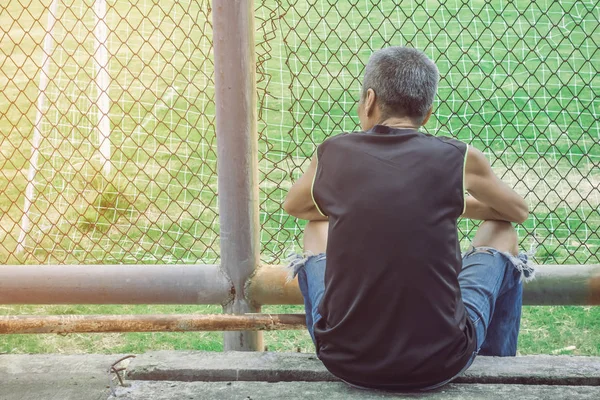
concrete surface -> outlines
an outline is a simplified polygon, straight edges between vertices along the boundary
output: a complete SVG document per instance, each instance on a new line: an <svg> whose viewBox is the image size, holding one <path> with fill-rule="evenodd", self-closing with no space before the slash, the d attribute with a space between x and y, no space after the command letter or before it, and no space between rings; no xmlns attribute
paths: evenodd
<svg viewBox="0 0 600 400"><path fill-rule="evenodd" d="M158 351L143 354L134 359L128 367L128 377L133 380L205 381L264 381L268 382L289 381L337 381L335 377L329 373L315 355L300 353L252 352L253 353L237 352L219 353L184 351ZM555 385L600 385L600 357L551 356L541 355L505 358L493 357L478 357L469 370L455 382L468 383L550 384Z"/></svg>
<svg viewBox="0 0 600 400"><path fill-rule="evenodd" d="M534 356L511 358L491 358L481 357L460 381L433 393L396 395L388 393L353 389L335 379L314 355L297 353L232 352L228 353L171 351L160 351L141 355L118 366L127 366L126 387L119 386L113 374L108 374L107 369L123 355L0 355L0 400L53 400L178 399L235 400L284 399L325 399L338 400L395 398L450 399L520 399L600 399L600 357ZM528 385L516 384L527 381Z"/></svg>
<svg viewBox="0 0 600 400"><path fill-rule="evenodd" d="M534 355L530 356L510 357L477 357L473 365L455 382L466 383L491 383L514 384L543 385L581 385L600 386L600 357Z"/></svg>
<svg viewBox="0 0 600 400"><path fill-rule="evenodd" d="M0 400L44 400L48 399L59 400L94 400L107 399L110 394L111 376L107 371L111 364L118 360L123 355L17 355L5 354L0 356Z"/></svg>
<svg viewBox="0 0 600 400"><path fill-rule="evenodd" d="M265 381L269 382L286 381L336 381L337 379L327 371L322 363L314 354L298 353L256 352L228 352L224 353L191 351L156 351L143 354L132 361L128 369L128 378L134 380L204 381Z"/></svg>
<svg viewBox="0 0 600 400"><path fill-rule="evenodd" d="M173 400L177 399L196 400L310 400L361 400L384 399L420 399L439 400L443 399L462 400L506 400L511 398L521 400L557 399L582 400L598 400L600 396L600 386L547 386L513 385L457 384L451 384L435 392L426 393L398 394L354 389L341 382L283 382L279 383L255 382L158 382L133 381L130 388L118 388L116 400Z"/></svg>

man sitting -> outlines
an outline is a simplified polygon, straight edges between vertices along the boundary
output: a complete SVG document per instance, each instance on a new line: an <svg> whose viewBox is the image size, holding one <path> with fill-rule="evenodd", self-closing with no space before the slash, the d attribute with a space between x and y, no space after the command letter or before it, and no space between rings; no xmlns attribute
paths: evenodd
<svg viewBox="0 0 600 400"><path fill-rule="evenodd" d="M438 67L420 51L404 47L391 47L374 52L366 66L358 112L362 131L332 136L319 145L308 169L289 191L283 207L290 215L309 221L304 236L304 250L311 256L306 259L299 257L292 263L305 302L307 326L322 362L335 375L354 386L389 390L434 389L451 381L470 366L476 355L515 356L521 314L523 278L533 278L533 272L524 255L518 256L517 234L511 223L521 223L528 218L528 206L522 198L495 175L482 152L455 139L424 134L418 131L430 118L439 78ZM459 217L483 220L473 241L473 247L461 258L457 228Z"/></svg>

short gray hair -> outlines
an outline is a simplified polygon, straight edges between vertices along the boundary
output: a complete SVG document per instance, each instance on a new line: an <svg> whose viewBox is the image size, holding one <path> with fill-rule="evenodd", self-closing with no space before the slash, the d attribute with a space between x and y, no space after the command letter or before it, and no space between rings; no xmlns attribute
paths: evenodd
<svg viewBox="0 0 600 400"><path fill-rule="evenodd" d="M436 94L439 77L439 73L435 63L422 52L413 48L405 47L388 47L377 51L372 54L365 69L361 98L364 99L369 88L373 89L376 95L376 100L380 108L386 117L395 116L409 117L421 124L430 109Z"/></svg>

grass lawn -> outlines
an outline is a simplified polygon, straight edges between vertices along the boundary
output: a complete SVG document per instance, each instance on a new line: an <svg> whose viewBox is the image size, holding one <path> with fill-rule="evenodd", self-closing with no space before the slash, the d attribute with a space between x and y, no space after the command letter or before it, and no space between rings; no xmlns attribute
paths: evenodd
<svg viewBox="0 0 600 400"><path fill-rule="evenodd" d="M592 1L557 2L548 0L529 2L482 1L408 2L354 0L345 2L275 0L256 2L256 24L261 242L264 263L280 263L288 251L298 246L303 224L284 214L280 205L293 179L300 174L318 142L333 134L358 128L355 108L363 66L373 48L406 44L421 48L436 61L442 75L434 117L425 129L432 134L454 136L486 152L498 174L527 199L533 214L518 230L523 248L534 253L538 264L580 264L600 262L600 118L598 29L600 16ZM58 2L46 88L39 122L40 144L29 218L32 228L25 232L24 251L17 252L17 241L22 232L26 187L31 155L47 16L51 0L32 0L26 8L16 1L0 7L0 264L218 263L219 243L210 10L208 1L107 0L107 48L109 53L111 173L102 173L96 99L93 29L96 24L90 2L81 0ZM0 352L133 352L161 348L221 349L220 333L191 333L185 334L44 335L0 336ZM598 307L525 307L519 350L523 353L551 353L573 345L572 354L600 354L600 311ZM0 314L137 313L221 312L219 308L200 306L0 306ZM265 332L265 343L270 350L311 351L312 345L306 332ZM462 244L466 246L477 224L461 220ZM297 307L264 307L267 312L301 312Z"/></svg>

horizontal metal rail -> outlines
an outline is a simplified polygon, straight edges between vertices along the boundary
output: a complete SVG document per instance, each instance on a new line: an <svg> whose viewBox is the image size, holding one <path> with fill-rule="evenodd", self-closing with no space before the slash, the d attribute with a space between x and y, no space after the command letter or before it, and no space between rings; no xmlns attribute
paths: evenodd
<svg viewBox="0 0 600 400"><path fill-rule="evenodd" d="M523 295L523 303L529 305L600 305L600 265L546 265L537 267L536 278L532 281L525 284Z"/></svg>
<svg viewBox="0 0 600 400"><path fill-rule="evenodd" d="M0 304L224 304L230 300L233 293L233 286L216 265L67 265L53 266L22 265L18 266L0 266ZM600 265L547 265L537 267L536 279L526 284L524 290L524 305L600 305ZM288 282L288 269L282 266L267 266L259 267L247 286L248 297L255 304L304 304L296 280Z"/></svg>
<svg viewBox="0 0 600 400"><path fill-rule="evenodd" d="M0 317L0 334L30 334L53 333L59 334L76 333L138 332L178 332L201 331L252 331L298 329L305 329L305 314L256 314L234 315L221 314L213 315L162 314L160 315L64 315L50 316L46 315L24 316L8 316Z"/></svg>
<svg viewBox="0 0 600 400"><path fill-rule="evenodd" d="M524 285L523 304L528 305L600 305L600 265L545 265L536 267L536 278ZM288 270L280 266L266 266L259 269L249 284L248 292L251 299L260 304L303 304L303 300L298 288L297 281L288 282Z"/></svg>
<svg viewBox="0 0 600 400"><path fill-rule="evenodd" d="M217 265L60 265L56 266L46 265L0 266L0 304L226 304L232 297L232 285Z"/></svg>

